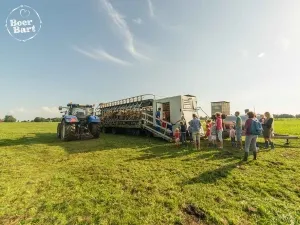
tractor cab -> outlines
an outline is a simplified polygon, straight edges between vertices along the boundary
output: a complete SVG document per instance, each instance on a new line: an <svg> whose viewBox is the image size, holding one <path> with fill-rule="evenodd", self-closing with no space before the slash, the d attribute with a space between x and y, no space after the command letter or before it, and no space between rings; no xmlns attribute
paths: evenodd
<svg viewBox="0 0 300 225"><path fill-rule="evenodd" d="M86 120L88 117L93 115L94 113L94 109L92 105L86 105L72 104L68 104L69 110L69 115L71 115L75 116L80 120Z"/></svg>
<svg viewBox="0 0 300 225"><path fill-rule="evenodd" d="M68 103L66 109L68 110L66 111L65 112L65 116L74 116L81 121L83 120L87 120L89 116L93 116L94 114L94 106L92 105L84 105ZM64 107L59 107L59 110L62 110L63 108Z"/></svg>

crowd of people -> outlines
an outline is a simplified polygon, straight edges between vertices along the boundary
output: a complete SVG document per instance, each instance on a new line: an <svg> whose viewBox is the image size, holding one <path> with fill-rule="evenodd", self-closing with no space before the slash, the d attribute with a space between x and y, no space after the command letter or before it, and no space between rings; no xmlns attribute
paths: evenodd
<svg viewBox="0 0 300 225"><path fill-rule="evenodd" d="M267 149L270 147L273 149L275 148L272 139L273 134L274 136L274 120L272 115L268 112L266 112L258 118L254 112L248 112L247 114L248 118L245 122L244 128L243 130L243 124L239 111L235 112L236 120L230 127L229 133L231 141L231 146L243 150L243 144L242 135L244 129L245 138L245 150L244 161L247 161L248 159L250 148L253 152L253 154L255 161L257 158L257 152L259 148L257 141L258 136L262 135L264 139L265 143L264 148ZM221 136L223 129L222 123L222 121L220 118L220 113L216 113L216 122L209 120L206 121L206 136L209 141L209 146L215 146L216 139L220 144L219 148L223 148L223 140Z"/></svg>
<svg viewBox="0 0 300 225"><path fill-rule="evenodd" d="M247 113L248 119L246 120L244 125L239 111L235 112L236 120L230 127L229 133L231 141L231 146L245 151L244 157L243 161L247 161L248 159L250 148L253 152L253 154L255 161L257 158L257 153L259 149L257 141L258 136L262 135L264 139L264 148L267 149L270 147L273 149L275 148L272 139L273 134L274 136L274 120L272 115L268 112L266 112L258 119L255 113L251 111ZM180 146L180 143L187 145L188 140L194 144L195 149L200 150L200 138L202 125L200 120L195 113L193 115L193 119L187 123L190 125L187 127L186 121L181 121L179 127L175 129L175 133L171 132L175 140L176 146ZM209 144L207 145L210 147L214 147L219 149L223 149L223 134L224 126L222 118L222 113L216 112L214 120L210 119L206 120L206 131L205 136L208 140ZM245 137L244 146L242 138L244 132ZM157 120L161 115L157 112ZM161 123L157 121L157 124Z"/></svg>

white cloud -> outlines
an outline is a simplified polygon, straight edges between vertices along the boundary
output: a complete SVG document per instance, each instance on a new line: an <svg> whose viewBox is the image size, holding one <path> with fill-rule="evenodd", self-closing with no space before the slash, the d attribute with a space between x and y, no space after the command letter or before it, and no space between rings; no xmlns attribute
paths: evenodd
<svg viewBox="0 0 300 225"><path fill-rule="evenodd" d="M244 49L240 51L243 57L248 57L249 53L248 50Z"/></svg>
<svg viewBox="0 0 300 225"><path fill-rule="evenodd" d="M274 45L278 48L283 51L287 51L290 47L291 42L289 41L291 40L283 36L279 36L281 37L278 37L274 43Z"/></svg>
<svg viewBox="0 0 300 225"><path fill-rule="evenodd" d="M130 66L131 64L128 62L120 59L111 55L105 51L103 50L97 50L88 51L81 49L76 46L71 47L76 51L88 57L98 61L110 61L120 65L126 66Z"/></svg>
<svg viewBox="0 0 300 225"><path fill-rule="evenodd" d="M180 24L172 25L169 25L159 20L159 19L154 13L154 9L152 8L154 8L151 0L147 0L148 4L150 17L161 27L164 29L171 31L178 32L185 32L183 31L184 27Z"/></svg>
<svg viewBox="0 0 300 225"><path fill-rule="evenodd" d="M265 53L263 52L261 53L257 56L257 57L261 58L265 56Z"/></svg>
<svg viewBox="0 0 300 225"><path fill-rule="evenodd" d="M135 18L137 19L133 19L133 22L140 25L141 24L144 22L140 19L142 18Z"/></svg>
<svg viewBox="0 0 300 225"><path fill-rule="evenodd" d="M25 113L29 111L27 110L22 107L18 108L17 108L9 110L9 112L8 113L13 115L17 113Z"/></svg>
<svg viewBox="0 0 300 225"><path fill-rule="evenodd" d="M122 65L127 66L131 65L131 64L125 61L115 57L102 50L95 50L95 52L97 52L102 58L103 56L103 58L116 63Z"/></svg>
<svg viewBox="0 0 300 225"><path fill-rule="evenodd" d="M49 107L45 106L41 108L43 109L42 110L46 112L53 113L59 113L59 111L57 107Z"/></svg>
<svg viewBox="0 0 300 225"><path fill-rule="evenodd" d="M151 17L154 17L154 14L153 5L151 1L152 0L146 0L148 1L149 11Z"/></svg>
<svg viewBox="0 0 300 225"><path fill-rule="evenodd" d="M121 35L123 36L125 44L125 49L135 58L139 60L141 59L148 60L150 59L146 56L138 52L135 47L134 42L133 34L131 32L128 25L121 14L113 7L111 3L110 3L106 0L101 0L102 4L109 16L113 22L118 28Z"/></svg>
<svg viewBox="0 0 300 225"><path fill-rule="evenodd" d="M44 106L39 109L35 110L34 109L34 113L32 113L34 118L33 119L36 117L52 118L56 117L60 117L61 115L59 110L58 107L54 106L48 107L50 106Z"/></svg>
<svg viewBox="0 0 300 225"><path fill-rule="evenodd" d="M287 51L290 45L290 40L286 38L282 38L280 42L281 46L284 51Z"/></svg>
<svg viewBox="0 0 300 225"><path fill-rule="evenodd" d="M21 108L17 108L16 111L21 112L25 112L26 111L22 106Z"/></svg>

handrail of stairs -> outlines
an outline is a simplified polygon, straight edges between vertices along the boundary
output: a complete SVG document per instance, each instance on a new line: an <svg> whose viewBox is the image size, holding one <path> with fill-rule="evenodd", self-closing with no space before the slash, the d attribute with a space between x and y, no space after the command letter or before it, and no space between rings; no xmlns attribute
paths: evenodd
<svg viewBox="0 0 300 225"><path fill-rule="evenodd" d="M146 127L151 130L151 132L155 133L156 134L165 139L169 140L169 141L173 139L166 134L168 130L167 125L166 127L162 127L161 125L154 124L153 119L154 117L151 115L145 112L143 112L142 115L143 115L142 119L144 122L144 127ZM153 126L154 127L158 127L161 129L159 130L163 130L163 133L154 129L154 128L148 126L147 124L149 124ZM172 125L172 124L166 121L162 120L159 120L167 124ZM148 117L152 118L150 121Z"/></svg>

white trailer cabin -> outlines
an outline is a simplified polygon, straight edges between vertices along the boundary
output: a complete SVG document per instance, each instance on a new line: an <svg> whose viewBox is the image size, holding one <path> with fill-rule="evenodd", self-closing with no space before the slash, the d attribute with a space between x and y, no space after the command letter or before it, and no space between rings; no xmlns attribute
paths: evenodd
<svg viewBox="0 0 300 225"><path fill-rule="evenodd" d="M180 96L169 97L161 99L155 99L153 102L153 124L156 124L155 117L156 113L158 110L158 108L161 108L161 118L162 120L165 115L165 120L175 125L177 128L179 124L176 124L177 123L183 120L184 120L188 123L189 121L193 119L192 116L194 113L198 116L197 105L197 99L195 96L191 95L178 95Z"/></svg>

